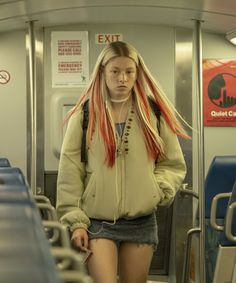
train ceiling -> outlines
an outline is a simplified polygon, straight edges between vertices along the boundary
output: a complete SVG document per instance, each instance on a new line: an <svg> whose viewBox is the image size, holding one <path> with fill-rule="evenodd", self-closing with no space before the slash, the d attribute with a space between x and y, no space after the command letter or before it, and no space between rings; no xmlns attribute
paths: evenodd
<svg viewBox="0 0 236 283"><path fill-rule="evenodd" d="M103 23L146 24L152 24L190 28L194 27L192 19L202 20L202 30L217 33L225 33L236 29L236 0L125 0L67 0L0 0L0 32L27 28L27 21L35 20L37 27L74 24Z"/></svg>

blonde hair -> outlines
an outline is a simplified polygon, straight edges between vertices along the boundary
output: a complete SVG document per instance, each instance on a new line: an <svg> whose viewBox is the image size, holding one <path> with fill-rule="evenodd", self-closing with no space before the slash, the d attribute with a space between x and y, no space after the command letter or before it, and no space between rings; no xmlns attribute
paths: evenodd
<svg viewBox="0 0 236 283"><path fill-rule="evenodd" d="M95 65L89 84L83 95L78 101L70 115L70 116L89 98L89 118L87 136L87 146L90 146L95 125L95 121L98 123L99 131L103 139L106 151L105 163L111 167L115 164L116 150L116 142L114 125L105 104L108 96L108 91L105 83L105 79L103 74L102 69L110 60L116 57L129 57L136 63L137 71L137 78L133 89L135 106L139 117L144 136L146 146L149 157L155 161L159 155L164 155L164 151L163 142L156 129L151 124L150 117L151 109L148 100L149 95L156 103L159 107L162 115L173 132L179 136L186 138L189 138L181 123L176 117L176 113L181 119L181 117L174 107L170 102L155 80L146 66L142 57L134 47L127 43L118 41L111 43L104 48L100 54Z"/></svg>

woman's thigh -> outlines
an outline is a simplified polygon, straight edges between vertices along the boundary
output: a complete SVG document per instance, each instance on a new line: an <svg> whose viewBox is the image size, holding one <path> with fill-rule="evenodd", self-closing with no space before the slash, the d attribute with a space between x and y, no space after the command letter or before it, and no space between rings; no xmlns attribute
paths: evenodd
<svg viewBox="0 0 236 283"><path fill-rule="evenodd" d="M89 248L92 252L91 256L88 260L88 270L90 275L93 279L95 283L117 283L117 271L118 257L117 246L115 242L108 239L100 238L98 239L94 239L89 241Z"/></svg>
<svg viewBox="0 0 236 283"><path fill-rule="evenodd" d="M153 255L154 249L152 245L145 244L141 244L126 242L120 243L119 252L119 273L120 283L146 283Z"/></svg>

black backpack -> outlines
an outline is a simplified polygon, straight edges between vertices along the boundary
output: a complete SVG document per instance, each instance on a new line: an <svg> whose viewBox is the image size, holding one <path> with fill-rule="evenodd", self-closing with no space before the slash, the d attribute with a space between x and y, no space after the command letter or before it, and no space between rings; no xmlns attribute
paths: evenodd
<svg viewBox="0 0 236 283"><path fill-rule="evenodd" d="M83 113L83 122L82 127L83 131L81 149L81 162L87 162L86 140L86 135L88 126L89 116L89 100L86 100L82 107ZM148 100L151 108L155 115L157 119L157 128L160 135L160 120L161 112L159 107L156 103L152 98L148 96Z"/></svg>

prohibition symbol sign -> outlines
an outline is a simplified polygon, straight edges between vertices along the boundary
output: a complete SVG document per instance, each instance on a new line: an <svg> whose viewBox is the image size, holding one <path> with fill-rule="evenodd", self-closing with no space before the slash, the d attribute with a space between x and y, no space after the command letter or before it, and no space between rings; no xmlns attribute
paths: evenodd
<svg viewBox="0 0 236 283"><path fill-rule="evenodd" d="M10 79L10 75L8 71L2 70L0 70L0 84L7 84L8 83Z"/></svg>

